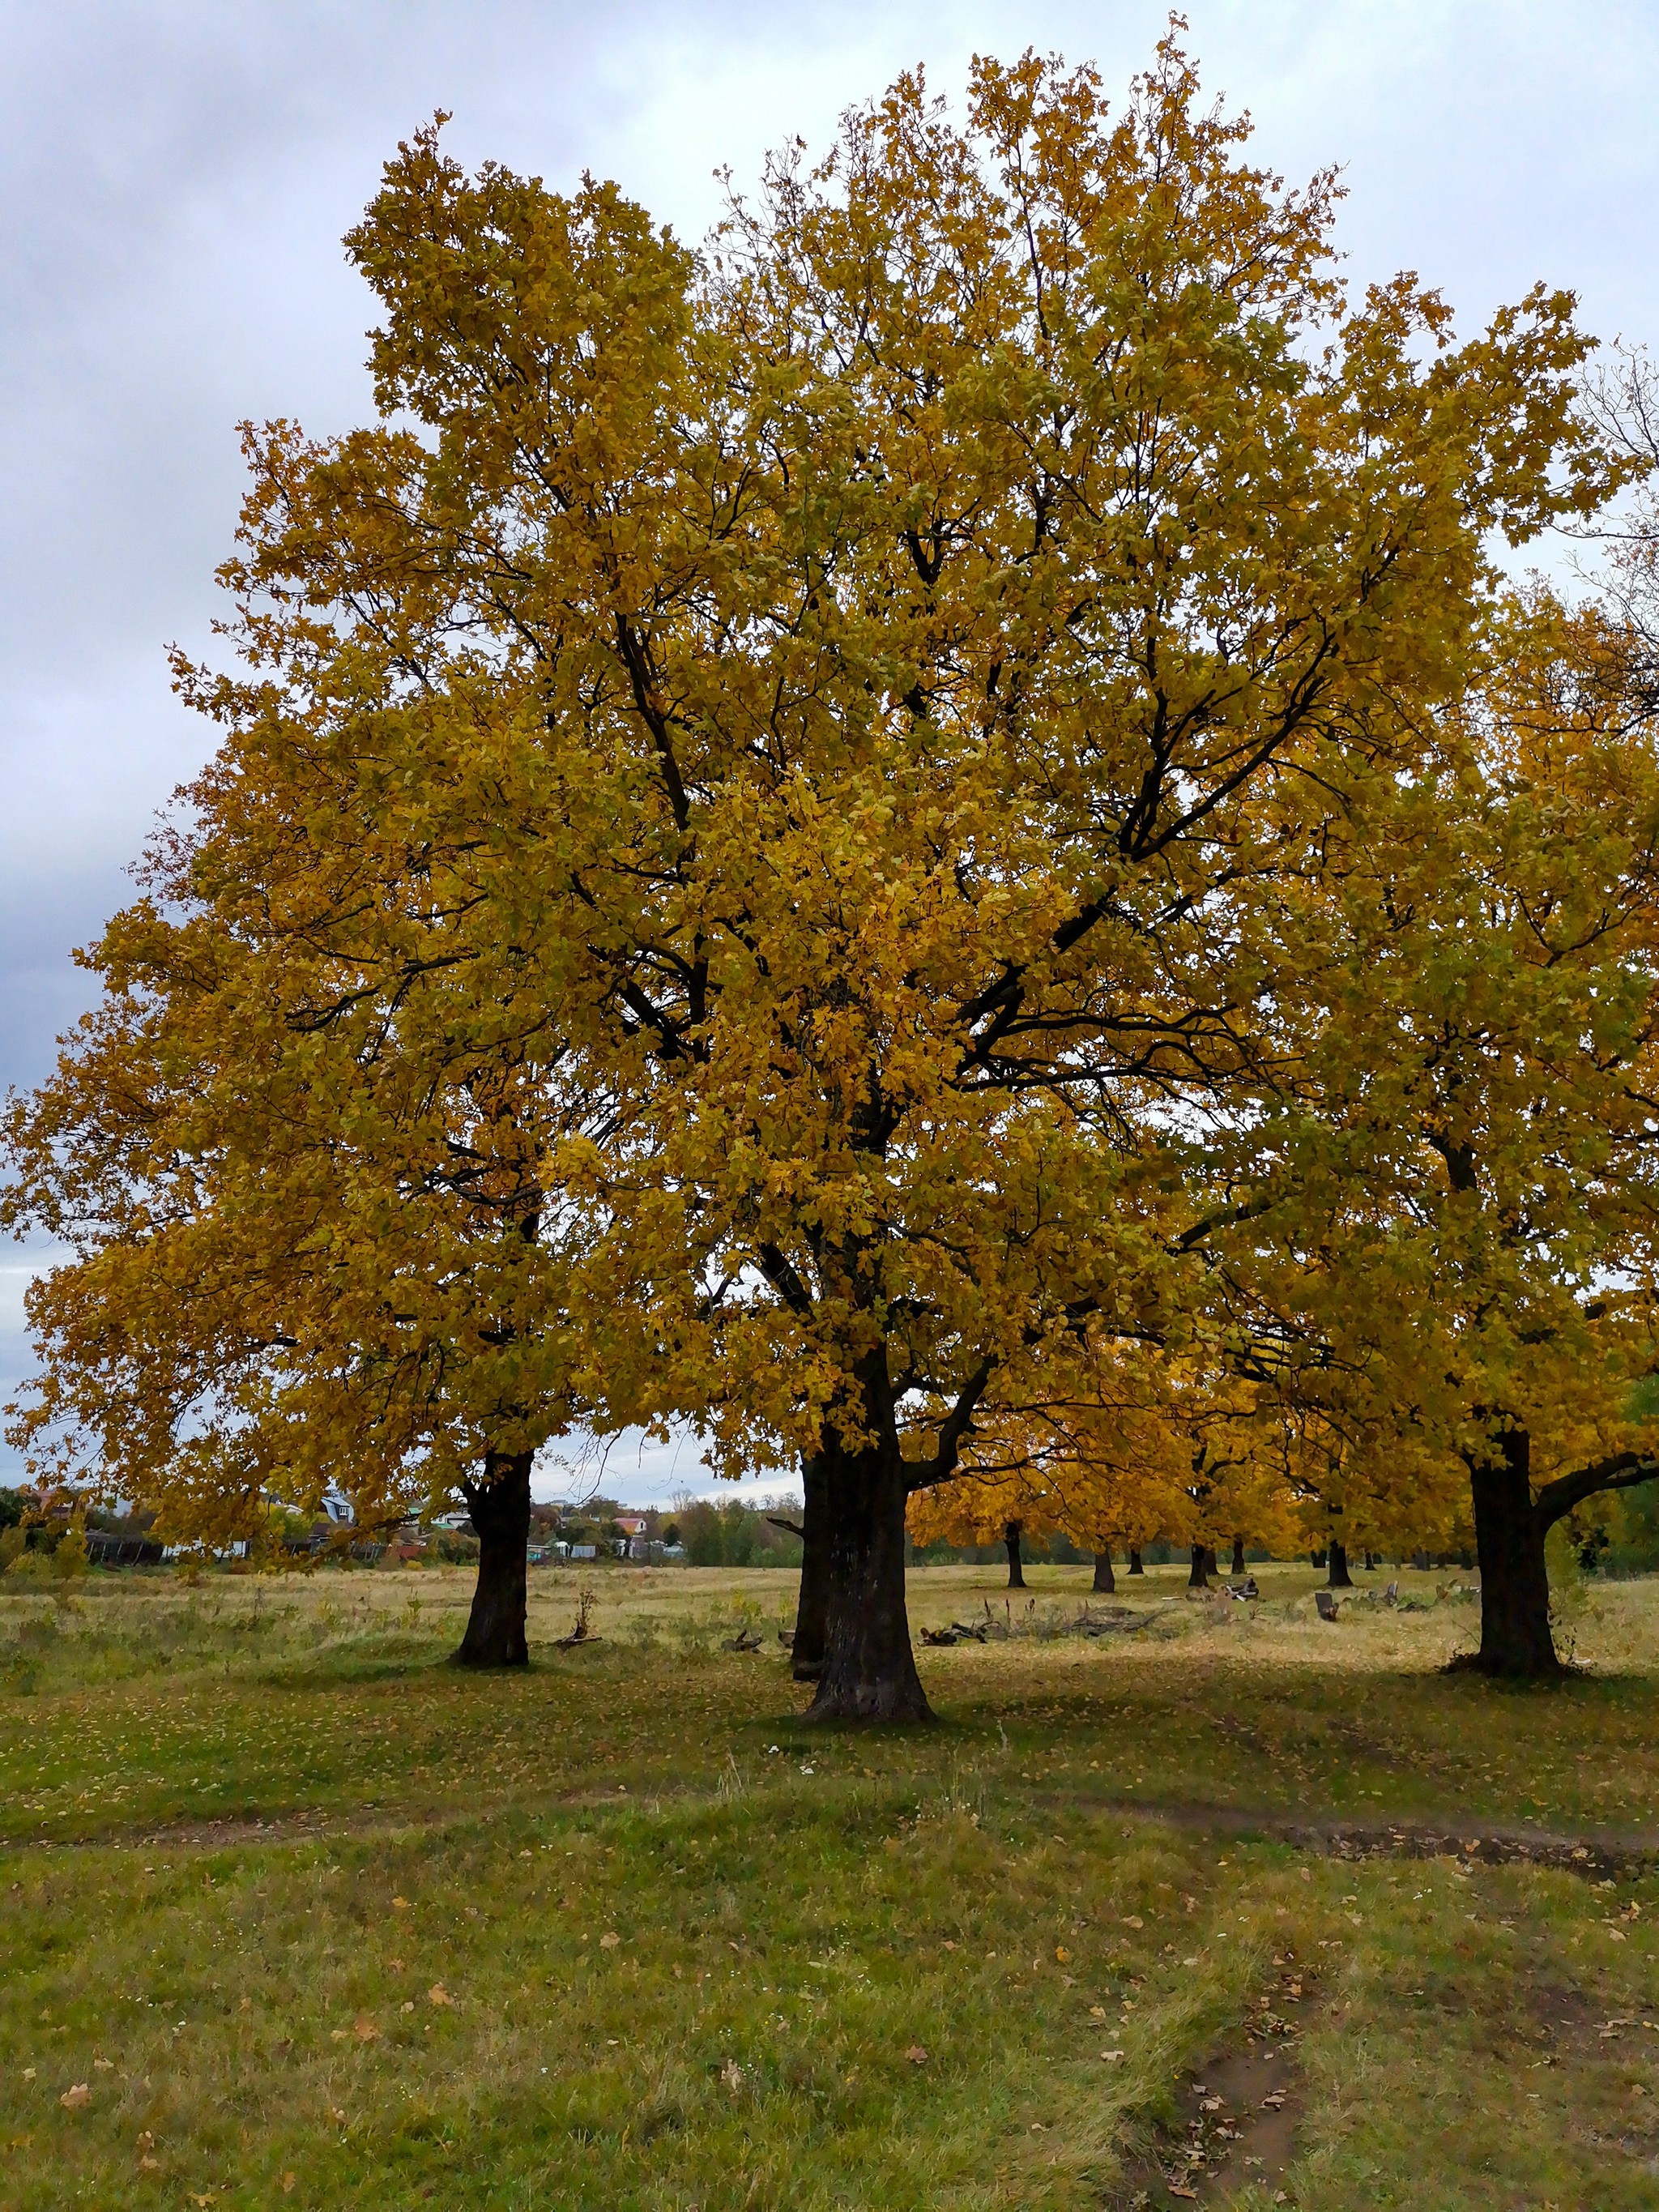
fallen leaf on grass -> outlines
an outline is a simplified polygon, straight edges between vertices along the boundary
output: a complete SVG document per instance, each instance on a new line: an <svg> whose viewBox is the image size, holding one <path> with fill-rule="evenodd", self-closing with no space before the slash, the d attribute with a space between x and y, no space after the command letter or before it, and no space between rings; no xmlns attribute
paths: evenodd
<svg viewBox="0 0 1659 2212"><path fill-rule="evenodd" d="M398 1911L405 1911L410 1909L410 1902L406 1898L400 1896L394 1896L392 1901L393 1909Z"/></svg>
<svg viewBox="0 0 1659 2212"><path fill-rule="evenodd" d="M374 2021L365 2014L360 2014L354 2021L353 2033L359 2040L366 2044L380 2039L381 2031Z"/></svg>
<svg viewBox="0 0 1659 2212"><path fill-rule="evenodd" d="M1142 1929L1145 1923L1143 1918L1138 1915L1131 1915L1123 1917L1122 1924L1130 1928L1137 1929Z"/></svg>
<svg viewBox="0 0 1659 2212"><path fill-rule="evenodd" d="M59 2096L59 2104L66 2109L79 2109L89 2104L91 2098L89 2086L84 2082L73 2085Z"/></svg>
<svg viewBox="0 0 1659 2212"><path fill-rule="evenodd" d="M918 2044L908 2047L905 2053L907 2059L915 2065L921 2066L928 2063L929 2054L926 2048Z"/></svg>
<svg viewBox="0 0 1659 2212"><path fill-rule="evenodd" d="M284 2194L291 2193L296 2184L297 2177L294 2172L285 2172L282 2177L280 2185Z"/></svg>
<svg viewBox="0 0 1659 2212"><path fill-rule="evenodd" d="M428 1993L429 2001L434 2007L451 2007L454 2002L442 1984L433 1984Z"/></svg>
<svg viewBox="0 0 1659 2212"><path fill-rule="evenodd" d="M608 1930L600 1937L600 1948L612 1949L619 1946L622 1938L613 1930Z"/></svg>
<svg viewBox="0 0 1659 2212"><path fill-rule="evenodd" d="M95 2057L94 2062L94 2070L106 2071L113 2070L113 2063L103 2057Z"/></svg>
<svg viewBox="0 0 1659 2212"><path fill-rule="evenodd" d="M740 2089L744 2081L744 2069L733 2059L728 2059L721 2069L721 2078L727 2088L734 2093Z"/></svg>
<svg viewBox="0 0 1659 2212"><path fill-rule="evenodd" d="M1072 1954L1069 1949L1062 1945L1056 1945L1054 1955L1057 1961L1062 1965L1069 1963Z"/></svg>
<svg viewBox="0 0 1659 2212"><path fill-rule="evenodd" d="M1126 2054L1121 2049L1103 2050L1100 2055L1102 2059L1109 2063L1121 2062Z"/></svg>
<svg viewBox="0 0 1659 2212"><path fill-rule="evenodd" d="M37 2069L32 2066L23 2069L22 2077L25 2081L33 2081L37 2076Z"/></svg>
<svg viewBox="0 0 1659 2212"><path fill-rule="evenodd" d="M147 2154L140 2157L138 2163L139 2170L154 2172L161 2171L160 2160Z"/></svg>

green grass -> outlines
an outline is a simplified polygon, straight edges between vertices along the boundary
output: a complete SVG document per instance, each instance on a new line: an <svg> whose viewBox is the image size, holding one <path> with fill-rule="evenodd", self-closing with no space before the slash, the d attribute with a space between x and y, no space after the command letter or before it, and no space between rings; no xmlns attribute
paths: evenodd
<svg viewBox="0 0 1659 2212"><path fill-rule="evenodd" d="M1631 1846L1659 1830L1659 1584L1613 1584L1587 1601L1574 1630L1591 1672L1557 1692L1517 1692L1437 1670L1475 1627L1452 1577L1401 1577L1417 1612L1352 1602L1334 1626L1317 1622L1310 1570L1266 1570L1260 1609L1188 1601L1172 1570L1121 1589L1158 1617L1141 1634L1090 1641L1058 1632L1086 1596L1085 1570L1036 1570L1028 1609L986 1570L933 1569L913 1578L917 1623L992 1613L1019 1634L919 1655L939 1727L889 1735L807 1731L773 1629L793 1601L784 1575L616 1570L597 1575L599 1644L554 1652L575 1610L574 1575L536 1579L529 1674L479 1680L445 1667L468 1594L461 1572L322 1574L306 1580L90 1577L60 1588L0 1584L0 2205L602 2208L1065 2207L1164 2201L1146 2152L1182 2129L1192 2069L1235 2047L1262 2002L1291 2014L1302 2105L1285 2201L1310 2208L1659 2205L1658 1879ZM1318 1832L1333 1820L1347 1837L1538 1830L1595 1853L1583 1872L1461 1854L1334 1857ZM766 1632L759 1656L720 1650L743 1620ZM1272 2203L1264 2182L1227 2201Z"/></svg>

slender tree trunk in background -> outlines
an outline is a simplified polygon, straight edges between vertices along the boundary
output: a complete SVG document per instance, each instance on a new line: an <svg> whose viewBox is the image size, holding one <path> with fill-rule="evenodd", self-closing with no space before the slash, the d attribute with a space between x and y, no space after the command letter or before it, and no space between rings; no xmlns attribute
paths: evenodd
<svg viewBox="0 0 1659 2212"><path fill-rule="evenodd" d="M1106 1549L1095 1552L1092 1588L1095 1594L1113 1594L1116 1588L1110 1549Z"/></svg>
<svg viewBox="0 0 1659 2212"><path fill-rule="evenodd" d="M1231 1573L1237 1577L1245 1575L1247 1568L1245 1540L1242 1535L1236 1535L1233 1540L1233 1547Z"/></svg>
<svg viewBox="0 0 1659 2212"><path fill-rule="evenodd" d="M1021 1551L1021 1523L1016 1519L1005 1524L1004 1540L1008 1562L1008 1575L1007 1588L1012 1589L1024 1589Z"/></svg>
<svg viewBox="0 0 1659 2212"><path fill-rule="evenodd" d="M1128 1563L1127 1571L1132 1576L1142 1576L1145 1571L1139 1549L1130 1547L1127 1553Z"/></svg>
<svg viewBox="0 0 1659 2212"><path fill-rule="evenodd" d="M1315 1549L1310 1552L1310 1563L1315 1569L1325 1568L1327 1563L1327 1554L1324 1550Z"/></svg>
<svg viewBox="0 0 1659 2212"><path fill-rule="evenodd" d="M822 1453L828 1530L825 1651L818 1688L805 1717L808 1720L927 1721L933 1717L915 1665L905 1601L904 1528L908 1474L895 1435L888 1434L874 1445L850 1454L831 1447Z"/></svg>
<svg viewBox="0 0 1659 2212"><path fill-rule="evenodd" d="M1208 1548L1200 1543L1191 1547L1191 1561L1188 1588L1203 1589L1208 1587L1208 1568L1210 1558Z"/></svg>
<svg viewBox="0 0 1659 2212"><path fill-rule="evenodd" d="M526 1633L526 1557L530 1524L532 1451L486 1454L480 1484L461 1484L480 1546L477 1575L467 1629L454 1658L457 1664L478 1668L523 1666L528 1663Z"/></svg>
<svg viewBox="0 0 1659 2212"><path fill-rule="evenodd" d="M1376 1571L1378 1563L1377 1555L1367 1547L1364 1553L1364 1571L1369 1574Z"/></svg>
<svg viewBox="0 0 1659 2212"><path fill-rule="evenodd" d="M795 1631L792 1650L792 1671L797 1680L817 1680L821 1674L826 1648L830 1581L828 1529L828 1481L822 1461L817 1455L804 1455L802 1462L803 1492L803 1553Z"/></svg>
<svg viewBox="0 0 1659 2212"><path fill-rule="evenodd" d="M1328 1551L1328 1588L1352 1588L1352 1584L1348 1566L1346 1546L1333 1540Z"/></svg>
<svg viewBox="0 0 1659 2212"><path fill-rule="evenodd" d="M1517 1427L1496 1438L1497 1457L1470 1470L1481 1587L1481 1639L1479 1652L1468 1663L1483 1672L1518 1679L1547 1679L1562 1672L1553 1639L1545 1545L1548 1525L1531 1498L1528 1434Z"/></svg>

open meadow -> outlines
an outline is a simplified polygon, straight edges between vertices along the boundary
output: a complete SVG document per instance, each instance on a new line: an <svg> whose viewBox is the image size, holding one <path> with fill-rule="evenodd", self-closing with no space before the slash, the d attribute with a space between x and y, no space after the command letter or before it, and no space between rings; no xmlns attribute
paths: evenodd
<svg viewBox="0 0 1659 2212"><path fill-rule="evenodd" d="M890 1733L805 1729L777 1629L793 1617L793 1575L622 1568L532 1573L529 1672L471 1675L443 1663L465 1620L465 1570L101 1577L0 1587L0 2153L5 2207L699 2208L1309 2207L1631 2208L1659 2205L1659 1582L1593 1585L1565 1629L1587 1672L1554 1692L1520 1692L1439 1668L1474 1638L1476 1608L1455 1575L1400 1575L1402 1609L1361 1594L1321 1623L1308 1567L1259 1568L1260 1604L1188 1597L1174 1568L1126 1582L1100 1634L1076 1633L1088 1570L1036 1567L1023 1599L988 1567L915 1570L912 1624L990 1621L988 1638L917 1653L939 1726ZM562 1650L586 1579L599 1641Z"/></svg>

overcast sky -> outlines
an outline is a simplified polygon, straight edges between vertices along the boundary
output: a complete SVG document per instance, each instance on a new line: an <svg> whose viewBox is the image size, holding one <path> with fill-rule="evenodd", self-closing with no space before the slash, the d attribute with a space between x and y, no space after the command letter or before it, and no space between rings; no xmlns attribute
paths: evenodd
<svg viewBox="0 0 1659 2212"><path fill-rule="evenodd" d="M124 873L173 787L204 757L208 735L168 695L165 643L204 648L240 493L236 422L281 414L328 434L366 417L368 295L338 248L398 139L440 106L453 113L447 146L469 163L492 156L567 189L585 167L614 179L690 240L714 216L719 165L752 179L765 146L796 131L821 144L839 112L922 61L936 89L957 94L974 51L1012 57L1029 45L1096 63L1113 91L1148 60L1168 11L1154 0L1087 6L1060 0L922 0L576 5L569 0L0 0L0 1078L27 1085L49 1067L54 1037L86 1001L69 954L127 894ZM1601 336L1659 340L1652 242L1659 192L1659 1L1190 0L1188 44L1210 88L1255 118L1258 154L1293 178L1339 161L1349 191L1340 233L1359 280L1413 267L1446 292L1467 328L1539 277L1577 289L1586 325ZM706 1481L691 1451L613 1459L607 1486L643 1498ZM0 1276L0 1395L24 1364L19 1304L26 1259Z"/></svg>

